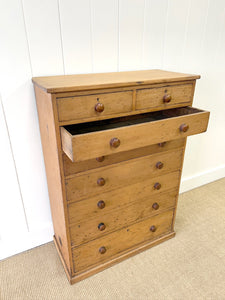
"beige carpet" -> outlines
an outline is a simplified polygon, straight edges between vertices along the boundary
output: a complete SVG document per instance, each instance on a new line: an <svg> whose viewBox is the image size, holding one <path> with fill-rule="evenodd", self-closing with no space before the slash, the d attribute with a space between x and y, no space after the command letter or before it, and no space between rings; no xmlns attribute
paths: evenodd
<svg viewBox="0 0 225 300"><path fill-rule="evenodd" d="M53 243L47 244L15 256L0 262L0 300L29 299L58 299L62 300L77 299L133 299L137 300L154 299L177 299L181 300L192 299L205 299L220 300L225 299L225 178L210 184L180 195L176 223L176 237L85 280L70 287Z"/></svg>

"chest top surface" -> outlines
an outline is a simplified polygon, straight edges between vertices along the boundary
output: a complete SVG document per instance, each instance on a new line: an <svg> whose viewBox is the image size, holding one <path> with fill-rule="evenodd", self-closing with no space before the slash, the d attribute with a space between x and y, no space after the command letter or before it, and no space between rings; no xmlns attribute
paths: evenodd
<svg viewBox="0 0 225 300"><path fill-rule="evenodd" d="M44 90L49 93L72 92L70 91L88 90L106 88L113 88L127 86L140 86L148 84L165 83L199 79L200 77L199 75L195 75L173 72L161 70L144 70L140 71L115 72L109 73L88 74L70 75L54 76L40 77L33 77L32 79L33 83L37 85Z"/></svg>

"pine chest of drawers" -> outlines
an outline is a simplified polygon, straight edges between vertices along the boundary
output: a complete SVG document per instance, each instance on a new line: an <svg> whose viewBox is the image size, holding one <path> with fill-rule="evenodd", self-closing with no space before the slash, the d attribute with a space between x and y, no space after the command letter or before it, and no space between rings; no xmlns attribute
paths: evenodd
<svg viewBox="0 0 225 300"><path fill-rule="evenodd" d="M122 260L175 236L174 224L185 145L187 136L206 131L209 117L208 112L191 107L197 76L158 70L143 71L80 75L57 76L33 78L35 90L51 207L55 235L54 241L68 277L71 283L81 280Z"/></svg>

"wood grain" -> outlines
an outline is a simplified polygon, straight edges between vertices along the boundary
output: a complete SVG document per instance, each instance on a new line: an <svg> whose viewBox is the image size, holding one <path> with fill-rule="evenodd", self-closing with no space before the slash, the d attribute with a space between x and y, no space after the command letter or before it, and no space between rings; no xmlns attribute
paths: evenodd
<svg viewBox="0 0 225 300"><path fill-rule="evenodd" d="M171 226L173 214L173 210L169 211L137 223L117 231L78 247L73 249L73 255L75 272L87 269L97 264L100 264L109 259L115 255L117 255L125 250L142 243L145 241L150 241L155 239L163 234L171 232ZM99 248L104 246L106 249L106 253L102 254L99 253ZM155 232L151 232L149 228L153 225L157 227Z"/></svg>
<svg viewBox="0 0 225 300"><path fill-rule="evenodd" d="M90 74L70 75L62 76L35 77L32 78L34 83L49 93L70 92L70 91L89 90L94 89L119 87L135 85L139 86L146 84L165 83L186 80L193 80L201 77L198 75L194 75L172 72L160 70L142 70L144 71L122 72Z"/></svg>
<svg viewBox="0 0 225 300"><path fill-rule="evenodd" d="M193 93L193 89L194 87L192 83L188 83L190 84L183 84L174 86L166 85L164 87L148 89L141 89L137 90L136 107L136 109L143 109L147 108L158 107L159 110L168 108L172 105L177 104L191 105L192 101ZM171 98L170 102L166 103L164 101L164 96L168 94Z"/></svg>
<svg viewBox="0 0 225 300"><path fill-rule="evenodd" d="M71 270L70 261L70 251L68 238L67 225L67 218L65 214L64 207L63 195L59 161L58 158L58 153L57 136L55 127L54 112L53 108L52 103L51 95L45 93L39 88L35 85L35 92L39 119L39 123L44 156L47 179L48 185L48 189L51 207L51 211L55 235L57 240L60 245L60 250L63 256L68 269ZM61 240L61 243L58 241Z"/></svg>
<svg viewBox="0 0 225 300"><path fill-rule="evenodd" d="M118 189L111 191L106 192L92 197L87 198L77 202L73 202L68 204L68 213L69 221L71 225L80 223L87 219L94 218L98 218L106 213L107 214L113 212L115 209L124 210L124 206L125 207L131 204L137 200L135 199L157 199L158 196L166 192L170 193L172 189L173 190L178 190L178 186L180 174L180 172L178 171L168 174L149 179ZM162 186L161 190L156 190L153 188L155 181L160 181ZM104 209L99 209L97 205L99 201L104 201L105 205Z"/></svg>
<svg viewBox="0 0 225 300"><path fill-rule="evenodd" d="M58 98L57 101L59 121L65 121L73 119L78 119L94 117L96 118L111 114L115 114L124 112L128 112L132 110L132 91L123 91L125 92L104 93L92 95L77 96L73 97L62 98ZM95 111L95 107L97 103L102 103L104 106L104 111L100 113Z"/></svg>
<svg viewBox="0 0 225 300"><path fill-rule="evenodd" d="M88 197L102 193L141 181L168 173L172 171L179 170L181 166L182 160L183 149L176 150L178 151L173 151L147 156L121 163L106 167L101 168L96 170L88 171L79 175L75 175L72 177L66 180L66 185L67 201L77 201L83 198ZM164 167L161 169L156 168L156 163L161 160L164 164ZM103 186L99 186L97 182L99 178L103 178L105 180L105 184Z"/></svg>
<svg viewBox="0 0 225 300"><path fill-rule="evenodd" d="M156 144L132 150L105 156L104 155L104 160L100 162L95 159L88 160L79 162L72 162L64 152L63 154L63 160L64 172L65 176L67 176L89 170L98 168L120 162L143 156L150 155L155 153L159 153L174 149L182 148L185 144L185 139L181 138L182 139L171 140L173 141L167 141L163 147L158 144Z"/></svg>
<svg viewBox="0 0 225 300"><path fill-rule="evenodd" d="M130 198L127 202L127 194L124 193L125 188L118 192L117 198L111 196L106 202L106 206L104 209L97 208L96 201L94 209L89 214L84 210L83 201L76 203L71 207L74 209L69 209L69 213L72 217L71 221L75 220L75 224L71 225L70 229L72 246L76 246L89 241L103 236L111 232L142 220L149 217L160 213L170 208L174 208L176 202L177 190L175 190L165 193L165 188L162 194L153 193L151 187L155 184L148 180L148 185L143 181L143 186L144 192L137 193L136 186L129 186L129 192ZM178 178L177 174L171 174L172 179L167 176L167 180L172 180L173 178L174 183L178 183ZM98 230L98 225L104 222L105 229L101 231ZM154 205L158 209L153 209L153 204L157 204L158 206ZM112 201L117 202L117 205L112 205ZM78 222L76 221L76 217L81 220ZM110 206L109 209L105 210L106 207Z"/></svg>
<svg viewBox="0 0 225 300"><path fill-rule="evenodd" d="M158 143L170 140L181 138L206 131L209 117L209 112L198 110L197 109L193 110L190 108L186 108L186 110L179 112L179 109L175 109L178 116L170 110L172 115L165 119L135 125L125 126L118 128L105 130L83 134L78 134L73 136L66 132L68 131L61 127L62 141L62 146L64 151L72 161L80 161L125 151ZM110 147L110 140L115 137L119 138L121 143L119 148L115 148ZM186 132L180 132L179 128L182 123L189 124L189 130ZM69 134L70 138L67 139L67 143L64 142L64 136Z"/></svg>

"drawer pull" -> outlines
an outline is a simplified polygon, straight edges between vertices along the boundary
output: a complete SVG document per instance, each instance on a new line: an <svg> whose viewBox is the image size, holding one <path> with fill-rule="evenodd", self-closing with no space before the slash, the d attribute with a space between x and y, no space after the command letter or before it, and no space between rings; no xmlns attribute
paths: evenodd
<svg viewBox="0 0 225 300"><path fill-rule="evenodd" d="M166 143L167 142L162 142L158 144L160 148L161 147L164 147Z"/></svg>
<svg viewBox="0 0 225 300"><path fill-rule="evenodd" d="M104 186L105 184L105 179L104 178L100 178L97 180L97 184L100 186Z"/></svg>
<svg viewBox="0 0 225 300"><path fill-rule="evenodd" d="M172 98L171 95L167 94L165 96L164 94L163 101L165 103L169 103L170 102Z"/></svg>
<svg viewBox="0 0 225 300"><path fill-rule="evenodd" d="M156 230L156 226L154 225L153 225L150 227L150 231L153 232L157 231Z"/></svg>
<svg viewBox="0 0 225 300"><path fill-rule="evenodd" d="M104 104L100 103L97 103L95 106L95 111L100 113L104 111Z"/></svg>
<svg viewBox="0 0 225 300"><path fill-rule="evenodd" d="M113 147L116 148L120 146L120 140L117 138L113 138L110 140L110 144L112 148Z"/></svg>
<svg viewBox="0 0 225 300"><path fill-rule="evenodd" d="M161 184L157 182L157 183L154 184L154 189L159 190L161 188Z"/></svg>
<svg viewBox="0 0 225 300"><path fill-rule="evenodd" d="M153 203L152 208L156 210L160 209L159 208L159 204L157 203Z"/></svg>
<svg viewBox="0 0 225 300"><path fill-rule="evenodd" d="M104 156L99 156L101 157L97 157L96 160L99 162L103 162L105 158Z"/></svg>
<svg viewBox="0 0 225 300"><path fill-rule="evenodd" d="M98 209L103 209L105 206L105 202L102 200L100 200L97 204L97 206L100 208Z"/></svg>
<svg viewBox="0 0 225 300"><path fill-rule="evenodd" d="M104 223L100 223L98 226L98 229L101 231L105 230L106 227Z"/></svg>
<svg viewBox="0 0 225 300"><path fill-rule="evenodd" d="M104 254L106 252L106 248L103 246L99 248L99 252L100 254Z"/></svg>
<svg viewBox="0 0 225 300"><path fill-rule="evenodd" d="M158 169L162 169L164 165L163 163L159 161L159 162L156 163L156 168Z"/></svg>
<svg viewBox="0 0 225 300"><path fill-rule="evenodd" d="M180 131L183 132L187 132L188 128L189 130L189 125L185 124L182 124L180 127Z"/></svg>

